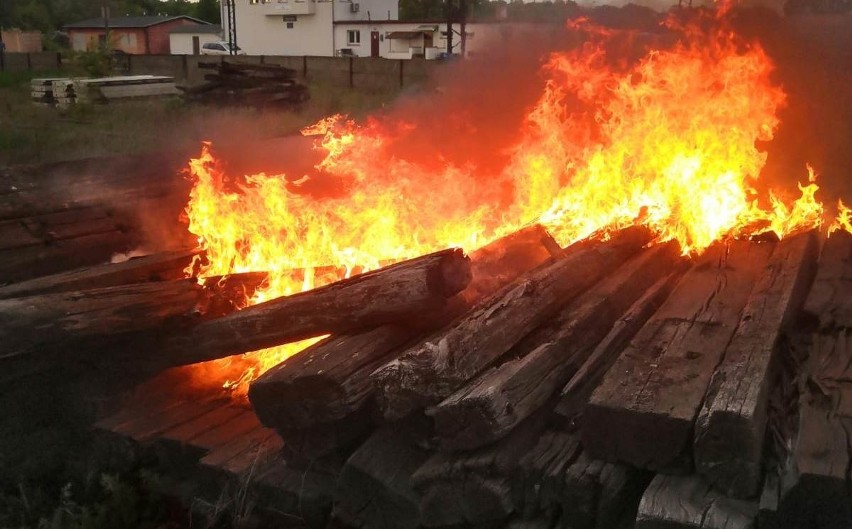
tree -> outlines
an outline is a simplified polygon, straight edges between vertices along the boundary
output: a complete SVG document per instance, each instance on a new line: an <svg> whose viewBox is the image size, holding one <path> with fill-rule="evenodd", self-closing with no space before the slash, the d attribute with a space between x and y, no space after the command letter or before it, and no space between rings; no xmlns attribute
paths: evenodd
<svg viewBox="0 0 852 529"><path fill-rule="evenodd" d="M218 0L199 0L195 7L194 16L199 19L208 22L216 24L221 23L221 14L219 2Z"/></svg>

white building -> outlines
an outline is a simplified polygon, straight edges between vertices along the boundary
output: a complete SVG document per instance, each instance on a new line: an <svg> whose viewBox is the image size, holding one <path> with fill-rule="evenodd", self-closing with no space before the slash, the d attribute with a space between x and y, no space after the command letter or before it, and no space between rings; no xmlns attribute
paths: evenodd
<svg viewBox="0 0 852 529"><path fill-rule="evenodd" d="M221 40L222 28L218 25L209 25L191 26L187 25L172 29L169 33L170 53L184 55L199 54L201 47L206 43L213 42L217 42Z"/></svg>
<svg viewBox="0 0 852 529"><path fill-rule="evenodd" d="M229 0L234 2L235 28L239 47L249 55L329 56L381 57L398 59L419 56L434 58L446 50L446 24L439 21L411 22L398 20L398 0ZM227 8L223 3L223 32L226 41L229 35ZM454 28L454 53L459 53L460 32L457 23ZM470 25L468 32L468 49L475 45Z"/></svg>

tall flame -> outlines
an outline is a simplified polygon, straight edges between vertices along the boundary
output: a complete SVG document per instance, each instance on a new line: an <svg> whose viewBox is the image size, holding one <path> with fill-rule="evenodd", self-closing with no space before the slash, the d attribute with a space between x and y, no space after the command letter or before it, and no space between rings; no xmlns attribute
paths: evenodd
<svg viewBox="0 0 852 529"><path fill-rule="evenodd" d="M773 231L780 237L821 224L823 214L812 169L797 201L785 200L759 185L758 178L767 158L754 144L771 139L779 123L777 115L786 94L771 81L772 63L760 46L737 37L717 20L683 25L672 18L669 30L680 38L673 46L653 46L639 60L625 61L607 52L613 34L578 21L569 30L584 33L584 44L572 50L551 54L542 70L547 80L544 92L528 112L506 164L498 174L487 174L471 164L460 165L441 160L416 160L394 155L395 140L418 126L386 115L358 124L342 116L328 117L302 132L320 137L314 146L324 155L312 177L344 193L320 198L303 187L304 178L262 174L230 179L205 145L199 158L191 161L190 171L195 184L186 211L190 231L197 235L209 261L202 276L261 270L270 272L269 284L246 303L254 303L308 289L387 263L453 245L473 249L530 221L542 222L563 245L603 228L623 226L639 221L653 227L661 240L677 240L685 253L700 252L722 237ZM304 347L305 343L255 353L240 359L235 383L241 393L255 376ZM223 370L231 360L216 362Z"/></svg>

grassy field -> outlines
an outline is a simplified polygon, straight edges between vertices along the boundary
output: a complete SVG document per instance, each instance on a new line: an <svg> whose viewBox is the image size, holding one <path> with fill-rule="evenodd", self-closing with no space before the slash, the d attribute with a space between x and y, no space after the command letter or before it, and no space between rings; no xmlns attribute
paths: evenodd
<svg viewBox="0 0 852 529"><path fill-rule="evenodd" d="M51 162L91 157L108 156L154 151L162 149L192 149L203 140L218 142L259 140L289 135L327 115L340 112L358 115L367 113L394 99L398 92L367 93L319 84L310 84L311 100L298 110L270 109L261 110L245 107L221 107L187 104L179 97L151 100L132 100L98 104L76 105L63 110L40 106L30 102L30 78L55 75L55 72L29 72L19 73L1 72L0 77L0 166L7 165Z"/></svg>

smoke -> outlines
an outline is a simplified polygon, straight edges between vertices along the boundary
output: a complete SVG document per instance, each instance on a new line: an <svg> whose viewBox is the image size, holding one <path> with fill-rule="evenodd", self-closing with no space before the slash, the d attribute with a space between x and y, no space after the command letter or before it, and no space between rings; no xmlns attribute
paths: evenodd
<svg viewBox="0 0 852 529"><path fill-rule="evenodd" d="M852 196L852 151L849 147L852 136L852 31L852 14L787 16L781 17L765 9L739 10L733 14L734 27L742 34L761 43L776 66L775 78L787 94L787 104L779 113L781 124L773 141L764 146L769 153L762 177L780 187L790 188L792 182L805 180L805 164L810 164L820 176L818 182L821 188L817 197L829 206L839 198Z"/></svg>

